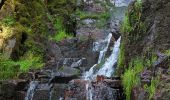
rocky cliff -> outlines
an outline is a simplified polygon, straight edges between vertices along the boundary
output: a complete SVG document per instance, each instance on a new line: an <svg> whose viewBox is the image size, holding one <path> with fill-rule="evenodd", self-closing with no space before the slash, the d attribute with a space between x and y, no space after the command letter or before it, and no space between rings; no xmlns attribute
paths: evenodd
<svg viewBox="0 0 170 100"><path fill-rule="evenodd" d="M124 22L122 26L122 43L119 60L119 68L118 72L123 73L125 74L122 75L124 82L125 88L125 92L128 98L128 93L126 92L132 92L133 96L132 95L131 99L136 100L152 99L161 100L168 100L168 98L170 94L169 90L167 86L169 85L169 71L170 61L169 57L170 41L170 6L170 1L168 0L135 0L137 1L131 3L127 12ZM133 78L135 79L124 78L133 76L132 73L136 73L133 75L137 75L138 76ZM133 80L129 84L133 85L132 87L128 85L127 81L124 80ZM133 81L137 82L137 81L139 77L140 82L139 83L141 84L136 84L132 82ZM143 69L138 73L136 68ZM127 90L127 88L131 88L133 90ZM138 62L142 62L141 64ZM159 82L154 82L157 81ZM149 88L147 87L150 86Z"/></svg>

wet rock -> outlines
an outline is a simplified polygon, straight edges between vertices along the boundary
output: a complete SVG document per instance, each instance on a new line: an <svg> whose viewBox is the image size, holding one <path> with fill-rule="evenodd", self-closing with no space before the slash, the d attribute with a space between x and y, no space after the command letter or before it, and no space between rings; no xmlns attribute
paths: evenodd
<svg viewBox="0 0 170 100"><path fill-rule="evenodd" d="M60 68L59 71L59 72L64 74L66 76L76 76L80 75L80 70L79 70L75 68L67 67L64 66Z"/></svg>
<svg viewBox="0 0 170 100"><path fill-rule="evenodd" d="M96 63L98 58L98 54L97 52L93 52L92 50L93 46L93 40L91 39L90 39L83 41L77 40L76 42L74 41L66 41L59 44L58 44L61 50L64 57L65 58L86 58L87 61L85 61L85 65L84 63L82 67L85 66L85 69L89 69L89 67Z"/></svg>
<svg viewBox="0 0 170 100"><path fill-rule="evenodd" d="M50 96L51 85L45 84L39 84L37 87L33 96L33 99L31 100L49 100Z"/></svg>
<svg viewBox="0 0 170 100"><path fill-rule="evenodd" d="M35 72L35 79L39 81L41 81L41 83L48 83L52 76L51 73L53 72L50 70L43 70Z"/></svg>
<svg viewBox="0 0 170 100"><path fill-rule="evenodd" d="M75 79L71 81L70 82L66 91L65 92L65 99L68 100L73 100L71 99L75 100L73 99L78 100L86 100L86 85L88 81L80 79L76 79L75 81Z"/></svg>
<svg viewBox="0 0 170 100"><path fill-rule="evenodd" d="M108 86L112 88L119 89L123 86L121 86L121 81L119 80L114 80L108 79L104 79L104 81L107 85Z"/></svg>
<svg viewBox="0 0 170 100"><path fill-rule="evenodd" d="M26 92L24 91L17 91L16 95L15 100L24 100L26 95Z"/></svg>
<svg viewBox="0 0 170 100"><path fill-rule="evenodd" d="M23 73L19 74L18 78L21 79L27 80L31 80L35 79L34 73L35 74L34 72L29 72L27 73Z"/></svg>
<svg viewBox="0 0 170 100"><path fill-rule="evenodd" d="M51 100L60 100L60 98L64 98L65 96L65 92L67 88L68 85L66 84L54 84L52 89L51 92Z"/></svg>
<svg viewBox="0 0 170 100"><path fill-rule="evenodd" d="M26 86L30 83L29 82L25 80L17 80L15 84L16 84L15 91L25 91Z"/></svg>
<svg viewBox="0 0 170 100"><path fill-rule="evenodd" d="M67 100L73 100L71 99L80 100L86 100L91 97L89 95L90 92L88 91L91 91L91 93L93 100L119 100L121 97L120 90L119 90L120 82L117 82L113 80L105 79L103 78L105 77L99 76L98 77L98 82L97 80L92 82L91 84L90 81L86 80L78 79L70 81L67 91L65 92ZM119 84L119 85L119 86L115 84L119 83L117 84ZM114 84L116 85L111 85ZM88 86L90 87L87 87Z"/></svg>
<svg viewBox="0 0 170 100"><path fill-rule="evenodd" d="M55 42L48 42L47 47L46 54L47 52L46 57L46 58L50 65L50 63L55 63L55 61L61 59L63 56L59 47ZM54 60L53 61L53 59L54 59Z"/></svg>
<svg viewBox="0 0 170 100"><path fill-rule="evenodd" d="M149 70L145 70L141 73L141 77L140 75L141 79L148 80L146 79L151 80L153 73Z"/></svg>
<svg viewBox="0 0 170 100"><path fill-rule="evenodd" d="M139 87L135 87L135 89L134 87L132 91L132 95L131 99L134 100L147 100L149 96L147 92L143 89Z"/></svg>
<svg viewBox="0 0 170 100"><path fill-rule="evenodd" d="M85 58L65 58L61 59L58 61L58 65L56 66L61 67L62 66L76 68L85 67L87 63L87 59Z"/></svg>
<svg viewBox="0 0 170 100"><path fill-rule="evenodd" d="M63 73L59 72L54 72L50 80L49 79L49 83L70 83L68 82L74 79L78 78L79 75L77 75L81 73L79 73L75 72L79 70L74 71L76 70L74 69L73 69L71 74L71 72L65 73L61 72ZM66 72L70 70L67 69L63 69L67 71Z"/></svg>
<svg viewBox="0 0 170 100"><path fill-rule="evenodd" d="M14 99L16 91L15 92L16 84L15 83L9 82L6 81L5 83L5 81L1 81L0 84L0 100L10 100Z"/></svg>

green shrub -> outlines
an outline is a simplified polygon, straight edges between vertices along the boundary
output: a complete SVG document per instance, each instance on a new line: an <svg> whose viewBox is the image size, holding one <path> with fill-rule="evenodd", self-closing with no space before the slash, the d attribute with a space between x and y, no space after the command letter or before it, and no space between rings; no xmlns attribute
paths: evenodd
<svg viewBox="0 0 170 100"><path fill-rule="evenodd" d="M9 17L4 17L6 18L2 19L2 23L8 26L10 26L14 25L16 21L15 20L12 16L7 16Z"/></svg>
<svg viewBox="0 0 170 100"><path fill-rule="evenodd" d="M130 33L128 32L132 31L132 26L130 24L129 15L127 13L124 18L121 31L124 33Z"/></svg>
<svg viewBox="0 0 170 100"><path fill-rule="evenodd" d="M31 52L27 52L25 56L27 57L23 58L19 59L21 60L16 61L10 60L12 59L7 59L1 56L0 59L0 80L4 80L8 79L17 78L18 74L21 73L29 71L31 69L38 69L44 66L44 64L42 60L42 57L40 56L36 56Z"/></svg>
<svg viewBox="0 0 170 100"><path fill-rule="evenodd" d="M152 78L151 81L151 82L150 86L146 85L145 83L144 88L149 94L149 100L151 100L154 95L155 95L157 86L158 86L159 80L159 78L154 78L156 79Z"/></svg>
<svg viewBox="0 0 170 100"><path fill-rule="evenodd" d="M65 30L64 27L63 22L63 18L61 17L57 17L54 21L54 26L58 32L59 31Z"/></svg>
<svg viewBox="0 0 170 100"><path fill-rule="evenodd" d="M143 60L140 58L135 58L137 59L133 59L129 64L129 68L128 66L129 69L125 71L125 72L122 77L122 84L125 92L126 98L126 100L130 100L131 98L131 92L134 87L140 84L140 78L139 74L143 71L144 67L143 64Z"/></svg>
<svg viewBox="0 0 170 100"><path fill-rule="evenodd" d="M150 58L145 58L145 59L144 63L145 61L144 65L147 67L152 67L152 65L153 65L156 60L157 62L157 58L158 59L156 55L152 54Z"/></svg>
<svg viewBox="0 0 170 100"><path fill-rule="evenodd" d="M72 38L74 36L72 34L66 33L63 23L63 19L60 17L59 17L55 19L54 22L55 30L56 28L57 32L54 36L50 36L50 39L53 40L57 41L58 42L64 39L68 38Z"/></svg>
<svg viewBox="0 0 170 100"><path fill-rule="evenodd" d="M126 70L122 78L122 84L125 92L126 98L126 100L131 100L131 92L133 88L134 87L139 84L140 80L140 79L135 70L133 69L130 69Z"/></svg>
<svg viewBox="0 0 170 100"><path fill-rule="evenodd" d="M122 42L120 47L118 59L118 68L123 68L124 67L124 63L125 57L124 58L125 54L124 56L125 49L124 48L124 43Z"/></svg>
<svg viewBox="0 0 170 100"><path fill-rule="evenodd" d="M168 56L170 56L170 50L165 50L165 54Z"/></svg>
<svg viewBox="0 0 170 100"><path fill-rule="evenodd" d="M55 34L55 35L52 39L58 42L64 40L62 39L72 38L73 36L72 35L67 33L64 31L59 31L59 32Z"/></svg>

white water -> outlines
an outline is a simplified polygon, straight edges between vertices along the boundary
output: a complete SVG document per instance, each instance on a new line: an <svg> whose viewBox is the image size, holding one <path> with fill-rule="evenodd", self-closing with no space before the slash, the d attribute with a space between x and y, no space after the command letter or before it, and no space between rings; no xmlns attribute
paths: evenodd
<svg viewBox="0 0 170 100"><path fill-rule="evenodd" d="M119 50L121 37L115 42L114 47L112 53L109 58L108 58L104 64L101 68L100 70L99 68L99 72L98 70L97 75L103 75L109 77L111 77L112 73L113 75L114 67L113 66L115 65L118 59Z"/></svg>
<svg viewBox="0 0 170 100"><path fill-rule="evenodd" d="M84 77L84 79L88 81L88 83L86 85L86 92L87 90L86 94L87 100L92 100L93 98L93 86L92 88L91 83L90 81L96 78L97 75L103 75L109 77L111 77L112 73L113 75L114 69L114 65L116 64L118 57L120 44L121 36L115 43L113 49L113 50L110 56L101 67L97 73L95 73L94 69L97 65L97 64L93 65L90 69L89 71L85 72ZM107 41L106 44L102 45L101 43L94 43L98 45L94 45L94 49L92 50L96 51L99 50L99 47L103 47L103 48L100 52L99 57L98 64L104 59L105 55L105 53L106 53L110 43L111 37L112 39L112 34L109 34L104 41Z"/></svg>
<svg viewBox="0 0 170 100"><path fill-rule="evenodd" d="M110 32L109 34L105 39L98 42L96 42L92 45L94 45L93 51L100 51L98 62L98 64L101 63L101 62L104 58L109 46L112 36L112 35Z"/></svg>
<svg viewBox="0 0 170 100"><path fill-rule="evenodd" d="M32 100L33 98L34 93L37 86L38 86L38 82L37 81L34 81L30 82L29 88L26 95L25 100Z"/></svg>
<svg viewBox="0 0 170 100"><path fill-rule="evenodd" d="M132 0L110 0L110 2L114 5L116 6L114 7L119 7L128 6L129 4Z"/></svg>
<svg viewBox="0 0 170 100"><path fill-rule="evenodd" d="M107 59L103 65L101 66L99 67L101 67L96 74L94 71L94 69L97 65L96 63L95 65L91 67L89 71L85 72L84 77L85 80L92 80L98 75L103 75L109 77L111 77L112 73L113 75L114 70L114 66L116 63L118 59L119 50L121 37L114 43L114 45L113 50L109 58L107 58ZM104 49L102 50L102 54L100 51L99 59L100 59L102 60L98 61L98 65L103 59L100 58L104 58L105 53L104 55L103 52L105 52L106 54L110 41L111 38L107 38L111 36L110 33L106 39L108 39L109 43L108 41L107 44L106 44Z"/></svg>

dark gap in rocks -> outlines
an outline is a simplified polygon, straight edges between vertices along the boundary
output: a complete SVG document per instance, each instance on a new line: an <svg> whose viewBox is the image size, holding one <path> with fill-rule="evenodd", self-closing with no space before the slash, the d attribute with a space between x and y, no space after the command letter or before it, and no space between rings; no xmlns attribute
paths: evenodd
<svg viewBox="0 0 170 100"><path fill-rule="evenodd" d="M68 83L72 80L78 78L77 76L63 77L59 76L55 76L49 83Z"/></svg>
<svg viewBox="0 0 170 100"><path fill-rule="evenodd" d="M21 44L25 44L24 43L28 37L26 33L24 31L22 34Z"/></svg>
<svg viewBox="0 0 170 100"><path fill-rule="evenodd" d="M0 5L0 10L4 4L6 0L1 0Z"/></svg>

